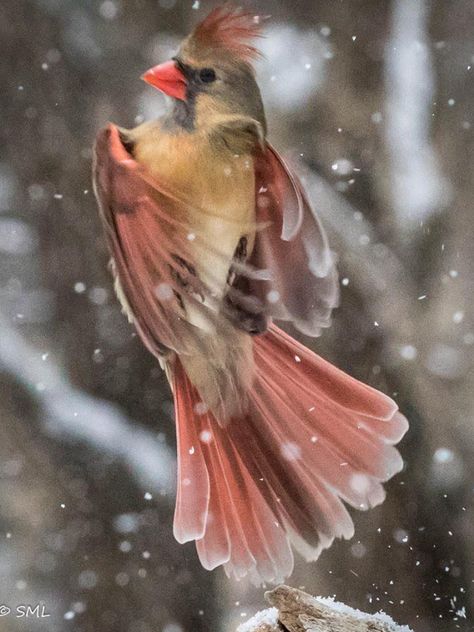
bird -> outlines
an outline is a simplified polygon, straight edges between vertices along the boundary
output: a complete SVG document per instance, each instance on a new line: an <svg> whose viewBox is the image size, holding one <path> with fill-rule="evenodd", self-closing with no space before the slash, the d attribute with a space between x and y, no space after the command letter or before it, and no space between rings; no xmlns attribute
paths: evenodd
<svg viewBox="0 0 474 632"><path fill-rule="evenodd" d="M342 372L274 323L283 323L306 336L315 337L330 325L331 313L340 301L336 261L325 232L298 175L269 142L264 108L254 67L259 54L257 39L263 36L263 20L249 11L228 4L214 8L184 39L174 57L147 70L142 80L169 97L170 107L163 116L128 129L110 123L96 134L93 165L94 188L110 254L116 293L125 312L146 347L158 359L167 376L174 399L177 443L177 487L173 531L179 543L194 541L199 559L208 571L222 566L229 577L239 580L245 577L256 584L281 582L293 572L295 551L312 562L338 538L351 539L355 529L347 506L364 511L381 503L386 495L382 484L403 469L403 460L396 446L408 429L408 422L392 398Z"/></svg>

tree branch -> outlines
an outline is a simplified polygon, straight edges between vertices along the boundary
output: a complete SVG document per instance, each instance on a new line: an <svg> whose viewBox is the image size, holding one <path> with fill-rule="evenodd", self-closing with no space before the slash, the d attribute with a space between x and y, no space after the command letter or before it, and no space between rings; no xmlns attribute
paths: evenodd
<svg viewBox="0 0 474 632"><path fill-rule="evenodd" d="M408 627L396 625L389 616L383 613L372 615L360 612L345 605L326 598L316 598L300 590L282 585L266 593L264 598L274 607L256 615L250 620L239 627L237 632L411 632Z"/></svg>
<svg viewBox="0 0 474 632"><path fill-rule="evenodd" d="M106 452L119 458L130 467L131 472L141 484L163 495L171 495L174 489L175 471L175 458L170 448L159 441L153 432L146 430L130 419L114 404L92 396L73 386L60 366L51 358L33 346L0 314L0 370L9 375L26 389L41 411L42 427L49 435L58 438L87 443L100 452Z"/></svg>

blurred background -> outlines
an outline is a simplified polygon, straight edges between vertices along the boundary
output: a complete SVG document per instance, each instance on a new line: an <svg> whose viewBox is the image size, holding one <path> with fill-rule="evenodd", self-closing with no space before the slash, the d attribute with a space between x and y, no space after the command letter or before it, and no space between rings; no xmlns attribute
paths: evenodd
<svg viewBox="0 0 474 632"><path fill-rule="evenodd" d="M32 630L88 632L202 632L230 630L263 605L263 590L227 580L221 569L209 574L199 566L193 545L179 546L172 537L175 473L175 439L171 398L164 375L128 325L113 294L105 246L91 188L91 149L96 131L110 119L127 128L163 112L165 99L138 79L145 69L169 57L182 37L214 4L197 0L2 0L0 7L0 545L0 603L13 609L0 619L0 632ZM337 542L313 565L299 561L289 583L372 612L381 608L419 632L473 630L469 617L474 601L474 423L474 205L473 150L474 4L469 0L259 0L247 6L269 15L258 73L266 104L272 142L283 152L301 159L307 185L340 259L342 302L332 328L310 346L351 374L394 396L412 424L401 446L407 468L389 484L386 503L367 514L355 514L356 536L351 542ZM48 618L16 618L13 611L17 604L44 604Z"/></svg>

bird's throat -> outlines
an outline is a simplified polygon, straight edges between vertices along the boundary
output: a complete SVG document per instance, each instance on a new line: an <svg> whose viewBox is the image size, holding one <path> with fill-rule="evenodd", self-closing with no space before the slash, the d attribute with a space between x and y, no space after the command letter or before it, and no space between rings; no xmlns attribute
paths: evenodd
<svg viewBox="0 0 474 632"><path fill-rule="evenodd" d="M171 121L176 127L189 132L194 131L196 118L196 100L193 95L189 95L189 98L185 101L181 101L177 99L174 100L173 108L170 115Z"/></svg>

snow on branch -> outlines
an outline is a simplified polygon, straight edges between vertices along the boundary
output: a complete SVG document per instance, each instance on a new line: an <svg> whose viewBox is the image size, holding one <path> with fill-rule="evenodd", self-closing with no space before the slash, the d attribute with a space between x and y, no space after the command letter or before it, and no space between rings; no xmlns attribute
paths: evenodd
<svg viewBox="0 0 474 632"><path fill-rule="evenodd" d="M387 95L386 118L386 139L393 175L393 181L391 194L393 207L401 228L410 228L413 224L424 220L446 202L447 183L441 174L437 158L430 139L433 103L435 99L435 82L433 65L428 37L429 6L425 0L396 0L393 5L391 36L387 44L385 59L385 79Z"/></svg>
<svg viewBox="0 0 474 632"><path fill-rule="evenodd" d="M158 440L155 434L143 428L129 419L118 407L108 402L89 395L72 386L64 372L54 362L49 355L33 347L0 314L0 369L10 375L27 389L39 407L44 430L49 434L56 437L88 443L95 449L118 457L127 465L139 483L163 494L174 493L175 460L170 449Z"/></svg>
<svg viewBox="0 0 474 632"><path fill-rule="evenodd" d="M266 593L265 598L273 607L259 613L247 622L239 626L237 632L412 632L407 626L401 626L395 623L389 616L382 612L372 615L354 609L328 598L314 597L302 591L282 585Z"/></svg>
<svg viewBox="0 0 474 632"><path fill-rule="evenodd" d="M412 285L411 275L392 249L378 241L376 232L368 219L332 188L328 182L314 171L299 165L299 172L312 204L328 230L331 244L338 253L343 253L344 258L354 277L368 298L368 305L382 295L384 303L390 302L390 309L398 322L398 313L407 313L407 311L413 303L410 298L416 290ZM390 293L386 295L388 288Z"/></svg>

